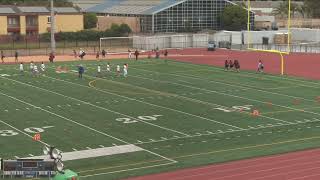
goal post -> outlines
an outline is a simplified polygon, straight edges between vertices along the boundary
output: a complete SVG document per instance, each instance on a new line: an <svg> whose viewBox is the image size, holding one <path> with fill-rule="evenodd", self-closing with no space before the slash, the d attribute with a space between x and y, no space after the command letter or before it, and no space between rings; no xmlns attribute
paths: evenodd
<svg viewBox="0 0 320 180"><path fill-rule="evenodd" d="M261 49L254 47L253 42L252 44L253 39L252 36L251 23L250 14L252 9L251 6L251 0L247 0L247 7L248 17L247 28L248 32L247 39L248 37L247 44L247 49L253 51L270 53L274 53L279 54L279 55L281 59L281 75L284 75L284 55L289 55L291 50L290 46L291 42L291 0L288 0L288 13L287 30L286 28L287 34L287 39L285 45L286 43L286 49L284 52L283 50L279 48L280 49L273 48L275 49Z"/></svg>
<svg viewBox="0 0 320 180"><path fill-rule="evenodd" d="M130 50L134 49L133 44L133 37L103 37L99 39L99 52L103 51L101 50L106 50L109 54L109 52L114 53L127 53L130 48Z"/></svg>

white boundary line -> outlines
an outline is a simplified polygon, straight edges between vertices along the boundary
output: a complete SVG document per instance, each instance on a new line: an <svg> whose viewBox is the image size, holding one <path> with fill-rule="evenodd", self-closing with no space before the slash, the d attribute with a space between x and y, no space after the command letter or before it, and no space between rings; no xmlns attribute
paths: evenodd
<svg viewBox="0 0 320 180"><path fill-rule="evenodd" d="M271 80L279 81L284 80L288 80L292 82L292 83L289 84L293 84L293 80L295 84L293 85L296 85L296 82L308 83L316 85L319 85L319 86L312 86L304 84L299 84L299 85L307 87L318 88L316 89L320 88L320 87L320 83L318 83L306 80L300 79L296 79L293 77L278 76L270 74L262 74L264 75L263 78ZM186 62L182 62L173 60L170 60L171 63L173 63L183 66L189 65L199 67L206 68L207 71L216 72L222 73L222 68L217 67L213 66L207 66L198 64L194 64ZM242 71L240 75L243 76L252 78L256 79L260 78L260 76L256 76L256 74L244 71ZM300 77L295 77L298 78ZM239 75L238 73L237 75Z"/></svg>
<svg viewBox="0 0 320 180"><path fill-rule="evenodd" d="M80 176L81 178L85 178L90 177L103 175L112 174L123 172L131 171L136 170L145 169L157 167L170 165L176 163L174 162L169 162L171 163L167 163L155 165L148 166L136 168L127 169L123 170L113 171L104 173L100 173L88 175Z"/></svg>
<svg viewBox="0 0 320 180"><path fill-rule="evenodd" d="M288 124L277 125L262 127L254 127L242 130L227 131L215 133L211 133L198 135L194 135L187 137L182 137L166 139L157 140L153 141L145 142L141 142L135 143L135 145L146 144L151 144L160 142L164 142L176 140L181 139L189 139L198 137L209 136L217 135L222 134L229 134L233 133L250 131L257 130L269 129L274 128L288 126L296 125L300 125L310 123L319 123L320 121L320 120L313 120L315 121L304 122Z"/></svg>
<svg viewBox="0 0 320 180"><path fill-rule="evenodd" d="M212 83L218 84L222 84L228 86L238 87L251 89L257 91L271 94L276 95L287 97L301 99L312 102L317 102L314 100L312 100L301 97L288 95L286 94L279 93L268 91L262 90L258 88L254 88L250 85L235 85L227 83L220 82L218 81L214 81L207 78L201 78L197 76L190 75L184 74L179 75L177 74L167 73L170 75L178 76L179 77L183 77L191 79L195 79ZM295 88L293 87L284 87L287 88ZM271 90L273 89L268 89Z"/></svg>
<svg viewBox="0 0 320 180"><path fill-rule="evenodd" d="M187 74L182 74L166 73L161 73L157 72L160 74L170 75L185 78L194 79L208 82L218 84L222 84L228 86L251 89L257 91L271 94L276 95L293 98L301 99L312 102L317 102L314 100L312 100L301 97L288 95L286 94L279 93L268 91L263 90L256 88L254 88L250 85L236 85L212 80L207 78L201 78L198 76L191 75ZM142 71L151 72L153 72L148 70L137 68L131 68L134 69ZM191 85L191 82L190 83Z"/></svg>
<svg viewBox="0 0 320 180"><path fill-rule="evenodd" d="M171 129L154 124L151 123L143 120L138 119L128 115L115 111L99 106L92 104L88 102L84 101L68 96L58 93L57 92L42 88L28 84L12 79L3 77L1 78L11 81L31 87L42 90L43 91L50 92L50 93L58 95L66 98L71 99L75 101L81 102L82 103L88 105L104 110L123 116L131 118L138 121L152 126L157 127L164 130L173 132L181 135L188 136L189 136L188 134Z"/></svg>
<svg viewBox="0 0 320 180"><path fill-rule="evenodd" d="M113 139L123 143L126 144L132 144L121 139L115 137L111 135L107 134L103 132L90 127L80 123L72 120L63 116L60 115L47 110L40 107L36 106L32 104L19 99L6 94L0 91L0 95L2 95L9 98L19 102L23 104L25 104L40 110L48 113L55 116L65 120L73 123L80 126L88 129L97 133ZM140 148L149 153L167 160L171 162L177 163L178 162L174 160L161 155L148 150L144 149L140 147Z"/></svg>

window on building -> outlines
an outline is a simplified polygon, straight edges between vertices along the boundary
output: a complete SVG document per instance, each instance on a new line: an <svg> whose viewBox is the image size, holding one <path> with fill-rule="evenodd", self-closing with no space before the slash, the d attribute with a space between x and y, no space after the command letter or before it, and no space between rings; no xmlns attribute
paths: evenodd
<svg viewBox="0 0 320 180"><path fill-rule="evenodd" d="M48 16L47 19L47 23L50 24L51 24L51 16Z"/></svg>
<svg viewBox="0 0 320 180"><path fill-rule="evenodd" d="M38 21L36 16L30 16L26 17L26 22L28 26L33 26L38 25Z"/></svg>
<svg viewBox="0 0 320 180"><path fill-rule="evenodd" d="M18 25L19 23L18 19L15 17L8 17L8 25Z"/></svg>

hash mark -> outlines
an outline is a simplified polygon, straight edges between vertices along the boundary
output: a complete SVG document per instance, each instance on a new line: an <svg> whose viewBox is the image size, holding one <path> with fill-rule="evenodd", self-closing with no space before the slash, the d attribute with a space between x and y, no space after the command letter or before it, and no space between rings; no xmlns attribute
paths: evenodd
<svg viewBox="0 0 320 180"><path fill-rule="evenodd" d="M44 129L53 128L55 126L43 126L45 127L41 127Z"/></svg>

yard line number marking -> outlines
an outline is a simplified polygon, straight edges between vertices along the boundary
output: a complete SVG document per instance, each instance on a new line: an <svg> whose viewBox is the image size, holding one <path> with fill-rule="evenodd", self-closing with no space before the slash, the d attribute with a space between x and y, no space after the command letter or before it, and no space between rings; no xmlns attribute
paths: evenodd
<svg viewBox="0 0 320 180"><path fill-rule="evenodd" d="M157 118L163 116L161 115L153 115L149 116L139 116L136 118L142 120L147 121L155 121L159 119ZM140 121L130 118L117 118L116 121L121 122L125 124L137 123Z"/></svg>
<svg viewBox="0 0 320 180"><path fill-rule="evenodd" d="M50 128L55 126L46 126L47 127L39 128L35 127L25 128L24 131L28 133L42 133L46 130L43 129L48 129L46 128L50 127ZM9 136L14 136L19 134L19 133L13 130L0 130L0 136L6 137Z"/></svg>
<svg viewBox="0 0 320 180"><path fill-rule="evenodd" d="M225 107L218 107L213 109L218 110L225 112L229 112L240 111L244 110L242 111L248 111L252 109L250 108L254 105L244 105L242 106L232 106L231 108Z"/></svg>

